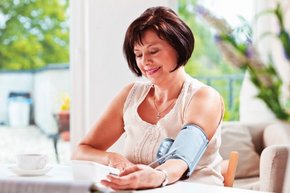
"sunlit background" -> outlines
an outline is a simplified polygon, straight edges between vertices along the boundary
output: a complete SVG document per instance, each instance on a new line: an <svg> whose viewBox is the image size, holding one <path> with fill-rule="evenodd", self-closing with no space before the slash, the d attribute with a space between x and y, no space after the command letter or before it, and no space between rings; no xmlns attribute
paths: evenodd
<svg viewBox="0 0 290 193"><path fill-rule="evenodd" d="M81 1L57 0L1 0L0 5L0 154L0 164L13 164L18 153L28 152L48 154L52 164L69 164L71 151L90 128L122 86L136 79L128 69L122 53L122 42L125 31L130 22L149 6L164 4L172 7L191 28L195 36L195 49L186 67L186 71L192 76L213 87L220 92L225 102L224 128L234 128L226 138L221 151L225 149L226 145L236 148L246 146L250 149L243 150L242 160L237 175L243 182L244 188L250 189L259 188L259 171L260 155L268 142L272 146L274 139L265 140L266 136L263 132L269 124L282 119L262 100L257 98L257 89L254 85L246 68L236 68L232 61L227 60L218 44L216 29L203 20L194 8L198 4L209 10L215 17L222 18L235 30L241 29L248 34L240 33L242 44L251 34L248 29L254 30L258 43L257 47L263 59L269 59L269 52L273 60L273 68L268 73L277 84L273 87L262 90L267 93L273 91L283 83L283 90L286 94L283 99L283 104L290 109L290 86L284 83L290 82L290 66L283 54L283 48L277 37L271 36L261 40L257 38L265 32L277 32L279 28L278 21L272 18L264 17L257 22L254 18L259 11L269 7L273 4L262 0L241 0L237 1L225 0L178 0L114 1ZM274 68L282 75L281 80L275 76ZM283 11L289 9L289 3L284 3ZM256 166L249 166L247 171L248 160ZM278 114L285 111L278 108ZM245 44L240 47L245 52ZM286 24L289 28L289 20ZM270 132L268 138L272 137Z"/></svg>

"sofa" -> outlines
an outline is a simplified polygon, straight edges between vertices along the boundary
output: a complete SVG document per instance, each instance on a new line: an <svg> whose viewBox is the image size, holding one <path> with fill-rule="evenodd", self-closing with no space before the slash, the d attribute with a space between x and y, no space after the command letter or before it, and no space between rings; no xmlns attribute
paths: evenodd
<svg viewBox="0 0 290 193"><path fill-rule="evenodd" d="M287 163L290 158L290 124L279 123L253 123L231 122L224 122L222 126L221 135L222 140L221 145L220 152L224 160L227 159L231 151L239 151L239 161L236 172L234 184L233 186L237 188L275 192L283 192L283 187L290 186L290 182L286 181L284 183L284 176L286 175Z"/></svg>

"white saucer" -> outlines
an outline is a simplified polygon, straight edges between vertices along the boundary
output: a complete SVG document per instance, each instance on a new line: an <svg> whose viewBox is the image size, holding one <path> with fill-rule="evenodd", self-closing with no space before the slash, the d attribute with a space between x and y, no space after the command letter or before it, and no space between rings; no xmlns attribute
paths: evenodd
<svg viewBox="0 0 290 193"><path fill-rule="evenodd" d="M46 166L46 167L42 169L32 170L27 170L21 169L16 166L10 166L9 169L14 173L21 176L39 176L44 175L53 168L51 167L53 166Z"/></svg>

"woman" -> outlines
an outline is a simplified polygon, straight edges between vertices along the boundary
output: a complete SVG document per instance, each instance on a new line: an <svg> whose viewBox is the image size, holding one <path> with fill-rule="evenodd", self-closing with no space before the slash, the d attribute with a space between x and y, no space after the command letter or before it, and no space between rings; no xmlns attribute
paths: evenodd
<svg viewBox="0 0 290 193"><path fill-rule="evenodd" d="M219 154L220 138L220 125L223 115L223 102L219 94L212 88L202 83L186 74L184 67L191 55L194 47L194 37L189 27L171 9L164 7L153 7L148 9L130 25L126 33L123 48L130 69L138 76L145 76L149 82L137 82L127 85L115 98L99 120L79 145L73 155L72 159L90 160L107 165L118 168L123 172L118 176L108 175L107 179L101 183L113 189L136 189L160 187L180 180L189 168L188 164L183 159L168 159L163 163L154 168L147 165L155 160L159 146L165 138L175 139L184 125L191 124L198 125L209 141L208 147L192 173L188 179L190 181L222 185L223 179L220 173L220 163L222 159ZM125 150L125 155L105 151L125 132L126 133Z"/></svg>

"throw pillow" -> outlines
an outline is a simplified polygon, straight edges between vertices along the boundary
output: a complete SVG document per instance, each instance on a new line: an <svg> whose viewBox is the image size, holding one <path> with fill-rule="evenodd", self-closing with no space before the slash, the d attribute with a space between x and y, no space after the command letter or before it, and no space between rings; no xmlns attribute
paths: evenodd
<svg viewBox="0 0 290 193"><path fill-rule="evenodd" d="M231 125L223 126L221 134L222 141L221 144L220 153L224 160L225 159L229 159L230 152L233 151L237 151L239 154L239 159L237 168L235 176L235 178L244 178L248 177L257 176L259 175L259 164L260 158L258 154L255 150L254 144L252 142L252 138L250 133L247 127L243 125L239 124L235 124L237 125Z"/></svg>

